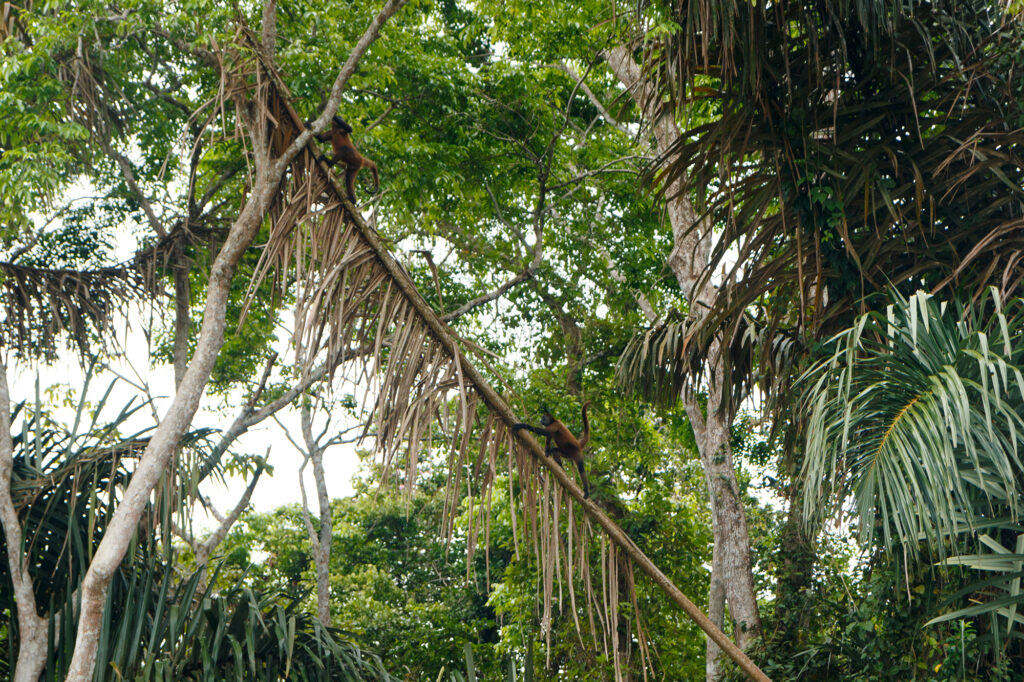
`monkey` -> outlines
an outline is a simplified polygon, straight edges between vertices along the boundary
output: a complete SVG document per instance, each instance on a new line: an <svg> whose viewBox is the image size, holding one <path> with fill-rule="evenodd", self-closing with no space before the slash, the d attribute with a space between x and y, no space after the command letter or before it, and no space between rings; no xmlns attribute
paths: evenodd
<svg viewBox="0 0 1024 682"><path fill-rule="evenodd" d="M355 190L355 183L357 175L362 168L369 168L373 175L374 183L374 193L378 192L380 187L377 165L359 152L350 136L353 131L352 127L339 116L332 116L332 124L330 132L325 132L316 136L319 141L324 142L330 141L333 149L333 157L329 159L322 155L318 160L324 160L330 168L340 160L346 165L345 175L348 199L352 202L356 203Z"/></svg>
<svg viewBox="0 0 1024 682"><path fill-rule="evenodd" d="M583 460L583 450L590 438L590 429L587 413L587 409L592 401L586 401L582 407L583 430L578 440L562 422L554 418L550 412L545 410L541 418L541 427L537 427L524 423L513 424L513 431L525 429L545 437L545 454L554 457L561 467L563 456L574 462L580 474L584 490L584 499L589 497L590 487Z"/></svg>

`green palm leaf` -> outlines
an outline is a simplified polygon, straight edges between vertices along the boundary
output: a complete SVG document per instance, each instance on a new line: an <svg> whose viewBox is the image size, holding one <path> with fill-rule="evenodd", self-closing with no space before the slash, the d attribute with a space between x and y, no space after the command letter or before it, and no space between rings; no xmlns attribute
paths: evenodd
<svg viewBox="0 0 1024 682"><path fill-rule="evenodd" d="M147 510L138 535L111 584L98 647L96 680L213 680L236 679L269 680L392 680L378 657L347 640L340 631L322 627L314 617L301 611L298 600L247 586L242 581L218 594L203 585L216 583L199 572L182 572L172 547L160 534L167 517L188 507L194 500L160 494L161 503ZM97 417L110 393L109 388L81 432L83 408L69 431L48 417L37 403L30 414L23 403L14 409L14 418L21 416L22 431L14 437L15 453L12 496L26 531L23 552L27 552L38 604L50 613L52 633L43 680L63 680L74 647L78 587L117 501L130 476L130 462L144 450L148 439L145 433L121 434L126 422L140 406L128 404L110 422L100 423ZM0 564L0 672L10 675L9 661L16 660L17 620L7 561ZM187 433L178 446L197 463L206 456L208 429ZM191 486L176 486L176 490L187 493ZM0 553L6 553L0 532Z"/></svg>
<svg viewBox="0 0 1024 682"><path fill-rule="evenodd" d="M884 314L875 311L859 317L855 325L829 341L829 356L815 364L802 376L805 409L809 414L802 477L806 486L805 513L816 518L833 510L849 494L855 500L863 541L880 540L886 548L898 543L915 547L920 539L933 554L945 557L948 547L959 547L974 529L995 517L1018 517L1024 431L1024 301L1015 298L1005 309L993 290L975 306L945 305L921 292L908 299L897 298Z"/></svg>

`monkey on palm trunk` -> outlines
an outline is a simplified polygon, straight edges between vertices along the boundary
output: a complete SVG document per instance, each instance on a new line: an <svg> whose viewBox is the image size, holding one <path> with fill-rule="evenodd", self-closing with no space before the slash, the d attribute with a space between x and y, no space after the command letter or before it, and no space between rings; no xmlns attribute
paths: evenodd
<svg viewBox="0 0 1024 682"><path fill-rule="evenodd" d="M373 175L374 183L374 193L379 191L380 185L377 165L359 152L350 136L353 131L352 127L336 114L332 119L331 130L317 135L317 139L322 142L330 141L332 145L333 155L330 159L321 157L330 167L340 161L346 165L345 174L348 199L354 204L356 200L355 193L355 183L357 175L362 168L369 168Z"/></svg>
<svg viewBox="0 0 1024 682"><path fill-rule="evenodd" d="M583 485L585 498L589 497L590 487L584 464L583 450L590 438L590 429L587 414L587 408L592 402L588 401L582 405L583 430L578 440L562 422L554 418L550 412L544 411L541 420L541 428L524 423L518 423L513 426L513 430L525 429L545 437L545 454L554 457L561 466L563 456L576 463Z"/></svg>

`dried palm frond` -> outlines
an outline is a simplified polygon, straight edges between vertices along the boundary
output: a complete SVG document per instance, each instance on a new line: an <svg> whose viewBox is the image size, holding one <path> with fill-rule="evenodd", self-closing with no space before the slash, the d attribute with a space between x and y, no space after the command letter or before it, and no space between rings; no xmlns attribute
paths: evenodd
<svg viewBox="0 0 1024 682"><path fill-rule="evenodd" d="M0 294L4 333L0 344L21 356L53 359L59 338L63 335L85 356L90 356L93 344L102 343L113 317L120 312L125 302L145 298L147 291L142 273L127 264L92 270L49 269L24 266L10 263L0 263Z"/></svg>
<svg viewBox="0 0 1024 682"><path fill-rule="evenodd" d="M869 294L894 286L906 294L918 289L960 288L980 294L990 284L1007 294L1019 288L1024 272L1024 129L1020 128L1022 75L1012 67L1024 30L1018 21L1002 23L997 9L987 2L900 3L875 0L853 3L829 0L811 6L795 0L764 4L738 0L686 0L676 7L681 31L663 43L649 45L653 71L670 97L661 115L688 113L679 145L666 156L663 183L681 180L723 231L704 276L725 268L727 275L709 314L690 333L688 350L699 362L722 328L729 328L754 305L764 316L763 325L809 345L845 326L870 301ZM756 368L778 373L770 347L763 345Z"/></svg>
<svg viewBox="0 0 1024 682"><path fill-rule="evenodd" d="M755 679L768 679L654 565L614 521L610 519L524 431L514 433L510 427L518 421L508 405L469 360L457 337L422 297L408 275L346 197L346 191L309 144L296 157L268 211L271 222L269 236L250 286L249 305L261 283L271 277L278 287L293 285L296 304L294 344L300 362L307 372L322 353L335 358L353 340L374 352L359 359L376 400L370 411L386 472L401 447L405 445L407 486L410 490L422 441L430 441L435 423L450 440L448 493L445 506L445 532L453 533L458 492L464 484L468 492L468 550L474 552L482 524L488 534L489 501L500 449L504 449L518 476L522 521L515 536L517 551L526 546L542 562L545 620L549 624L555 580L581 581L587 593L587 614L597 613L602 641L615 642L618 604L619 579L607 581L602 568L602 597L599 601L589 574L587 516L604 528L610 545L636 563ZM254 51L263 64L249 84L260 90L257 129L277 150L288 148L305 128L289 101L289 92L264 54ZM563 489L579 502L580 520L561 514ZM563 532L568 532L578 565L560 560ZM474 435L477 449L475 459L470 456Z"/></svg>
<svg viewBox="0 0 1024 682"><path fill-rule="evenodd" d="M38 357L53 360L59 340L62 336L84 357L92 356L95 346L103 347L109 339L112 323L122 312L125 304L153 299L164 294L159 278L177 244L196 237L195 232L178 229L124 262L109 267L85 270L35 267L0 261L0 306L5 332L0 340L0 346L12 349L21 357ZM205 231L198 237L209 238L216 231Z"/></svg>

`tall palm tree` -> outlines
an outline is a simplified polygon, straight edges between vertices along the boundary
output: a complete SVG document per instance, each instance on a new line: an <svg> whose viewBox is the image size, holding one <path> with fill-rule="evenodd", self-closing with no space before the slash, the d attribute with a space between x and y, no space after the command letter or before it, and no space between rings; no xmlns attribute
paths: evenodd
<svg viewBox="0 0 1024 682"><path fill-rule="evenodd" d="M1024 72L1015 66L1024 34L1024 23L1004 17L1001 3L988 0L907 3L890 0L783 0L769 4L744 0L685 0L673 6L672 17L680 29L648 45L649 67L659 80L664 113L691 122L665 160L663 182L679 181L723 230L706 272L726 269L729 274L701 328L688 330L687 352L699 361L722 324L740 333L740 316L756 311L760 329L771 330L751 371L785 370L771 343L785 333L805 346L846 326L870 293L898 287L906 296L922 286L934 291L953 284L978 293L991 283L1008 293L1019 286L1024 270ZM702 116L681 115L697 108Z"/></svg>

